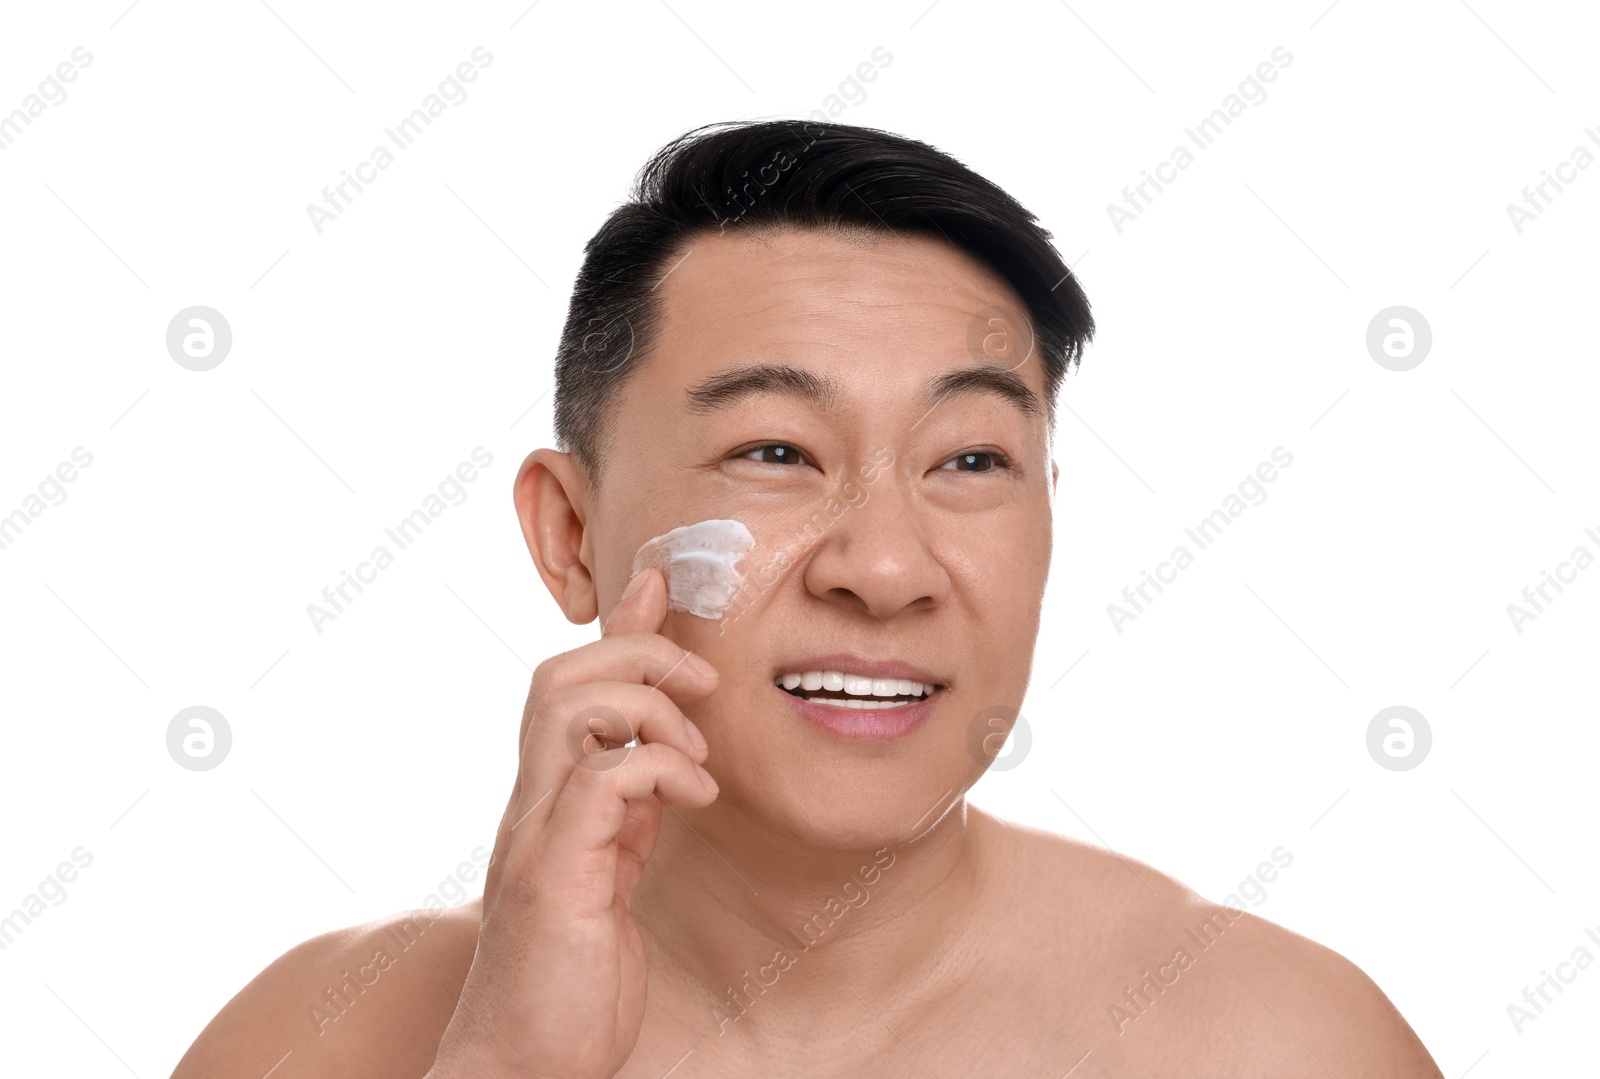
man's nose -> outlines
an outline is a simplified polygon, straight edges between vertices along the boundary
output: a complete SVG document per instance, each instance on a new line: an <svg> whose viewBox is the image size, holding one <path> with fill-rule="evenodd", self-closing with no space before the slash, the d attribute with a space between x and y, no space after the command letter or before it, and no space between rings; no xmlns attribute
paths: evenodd
<svg viewBox="0 0 1600 1079"><path fill-rule="evenodd" d="M848 507L821 540L805 569L805 585L812 594L831 601L846 600L887 622L908 609L934 608L948 598L952 583L935 550L932 523L890 473L865 490L865 499Z"/></svg>

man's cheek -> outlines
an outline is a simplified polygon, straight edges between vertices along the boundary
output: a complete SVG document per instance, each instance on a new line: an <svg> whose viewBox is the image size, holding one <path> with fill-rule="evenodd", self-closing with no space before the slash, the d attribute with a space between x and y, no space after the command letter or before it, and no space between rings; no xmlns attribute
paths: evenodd
<svg viewBox="0 0 1600 1079"><path fill-rule="evenodd" d="M630 578L648 567L658 569L666 580L669 611L678 611L713 624L721 621L730 607L742 593L752 566L752 557L761 558L753 533L743 521L726 518L712 518L673 528L642 543L633 556L629 573Z"/></svg>

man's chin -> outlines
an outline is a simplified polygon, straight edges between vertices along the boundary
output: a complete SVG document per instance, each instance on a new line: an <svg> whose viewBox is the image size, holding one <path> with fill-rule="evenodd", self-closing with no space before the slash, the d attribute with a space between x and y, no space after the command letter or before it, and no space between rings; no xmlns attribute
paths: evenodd
<svg viewBox="0 0 1600 1079"><path fill-rule="evenodd" d="M847 774L853 770L824 770L814 767L747 785L733 778L720 779L719 805L772 835L784 837L800 847L819 851L856 852L899 847L926 833L959 799L965 788L927 776L905 776L900 783L882 773L881 768L871 777Z"/></svg>

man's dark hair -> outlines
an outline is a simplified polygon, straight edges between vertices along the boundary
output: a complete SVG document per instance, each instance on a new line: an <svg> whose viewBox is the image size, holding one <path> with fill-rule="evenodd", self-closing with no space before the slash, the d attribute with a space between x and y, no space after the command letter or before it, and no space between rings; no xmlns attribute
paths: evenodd
<svg viewBox="0 0 1600 1079"><path fill-rule="evenodd" d="M1058 387L1069 367L1078 362L1094 328L1088 301L1036 217L1000 188L930 145L876 129L815 121L781 120L713 124L689 132L663 147L640 171L630 200L617 209L590 240L575 285L556 359L555 431L560 448L573 454L598 485L601 462L615 435L608 421L614 393L647 355L660 319L659 283L695 237L732 228L758 230L789 227L901 233L940 238L989 266L1022 297L1035 328L1034 351L1041 357L1051 424Z"/></svg>

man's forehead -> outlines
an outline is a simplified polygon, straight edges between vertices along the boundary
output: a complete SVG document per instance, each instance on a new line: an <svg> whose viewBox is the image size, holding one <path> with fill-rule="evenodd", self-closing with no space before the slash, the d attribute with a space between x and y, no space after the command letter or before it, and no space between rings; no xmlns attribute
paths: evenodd
<svg viewBox="0 0 1600 1079"><path fill-rule="evenodd" d="M1033 348L1025 307L1004 279L975 258L945 242L916 235L883 232L841 236L830 231L785 229L744 234L727 233L699 236L672 260L659 283L661 310L653 348L670 363L704 371L730 361L775 360L798 364L837 356L945 367L979 360L1004 361L1007 355L983 352L982 341L995 339L989 323L996 311L1004 311L1011 333L1028 348L1011 353L1019 361ZM1043 391L1043 372L1036 355L1017 372Z"/></svg>

